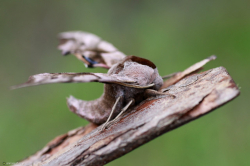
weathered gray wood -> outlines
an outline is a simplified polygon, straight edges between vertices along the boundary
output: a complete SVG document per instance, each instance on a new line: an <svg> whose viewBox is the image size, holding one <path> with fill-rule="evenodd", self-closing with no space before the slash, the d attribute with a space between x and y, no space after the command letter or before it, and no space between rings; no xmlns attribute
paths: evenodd
<svg viewBox="0 0 250 166"><path fill-rule="evenodd" d="M149 98L130 110L121 120L106 130L102 132L99 131L101 126L97 126L92 124L70 131L63 135L57 137L45 146L42 150L20 162L17 165L88 165L103 165L131 151L141 145L167 132L210 112L216 108L228 102L238 96L240 92L233 80L224 67L219 67L198 74L194 74L184 78L179 81L167 91L177 97L175 98L168 96Z"/></svg>

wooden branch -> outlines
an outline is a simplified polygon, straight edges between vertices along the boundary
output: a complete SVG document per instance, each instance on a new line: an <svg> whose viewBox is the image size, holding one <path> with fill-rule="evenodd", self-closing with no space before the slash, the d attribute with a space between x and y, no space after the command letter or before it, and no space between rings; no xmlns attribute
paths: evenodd
<svg viewBox="0 0 250 166"><path fill-rule="evenodd" d="M240 92L231 77L223 67L219 67L197 74L190 75L178 81L175 85L168 89L168 92L176 96L176 99L169 96L156 97L147 99L132 109L118 122L105 131L100 132L100 126L92 124L70 131L63 135L57 137L45 146L42 150L18 163L17 165L89 165L103 165L131 151L141 145L167 132L210 112L216 108L228 102L238 96ZM185 83L190 80L195 80L187 85ZM185 84L187 86L181 86Z"/></svg>

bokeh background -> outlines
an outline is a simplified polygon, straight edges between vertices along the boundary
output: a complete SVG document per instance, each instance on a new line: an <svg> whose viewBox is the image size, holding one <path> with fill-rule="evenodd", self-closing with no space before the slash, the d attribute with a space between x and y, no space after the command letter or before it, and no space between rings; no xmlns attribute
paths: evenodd
<svg viewBox="0 0 250 166"><path fill-rule="evenodd" d="M182 70L199 61L213 54L217 55L217 60L210 63L204 68L208 69L220 66L226 67L228 71L241 89L241 94L238 98L209 114L184 126L159 137L124 156L108 164L110 166L121 165L134 165L138 166L165 165L177 166L181 165L204 166L244 166L250 164L250 127L249 123L250 111L250 92L249 88L250 76L250 0L231 1L225 0L213 0L207 1L203 0L183 1L167 0L163 1L135 0L119 1L115 0L83 1L78 0L72 1L54 1L48 0L38 1L24 0L20 1L6 0L0 0L0 77L0 162L15 162L33 154L56 136L65 133L70 130L87 124L88 122L71 113L66 106L66 97L73 95L78 98L89 100L97 98L102 94L103 85L97 83L75 84L54 84L20 89L11 91L9 86L25 82L30 75L46 72L107 72L103 69L86 69L83 64L72 56L63 57L57 49L58 42L56 37L59 32L78 30L91 32L114 44L118 48L125 53L148 58L156 64L161 75L167 74Z"/></svg>

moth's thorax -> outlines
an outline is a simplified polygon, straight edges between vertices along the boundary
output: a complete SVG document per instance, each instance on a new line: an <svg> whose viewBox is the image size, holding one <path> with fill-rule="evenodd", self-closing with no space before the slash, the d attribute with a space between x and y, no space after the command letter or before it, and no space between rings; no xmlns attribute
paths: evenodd
<svg viewBox="0 0 250 166"><path fill-rule="evenodd" d="M152 88L156 90L157 90L162 86L163 82L163 81L160 75L159 74L157 69L153 63L148 60L142 58L136 57L137 58L136 60L138 61L133 61L133 58L136 56L131 56L129 57L128 57L123 61L119 63L116 64L109 69L108 74L111 75L116 74L120 76L125 76L133 79L136 80L136 84L142 86L148 85L153 83L156 85ZM141 59L146 61L147 63L139 63L137 62L142 62L137 60L138 59ZM147 65L150 63L150 66Z"/></svg>

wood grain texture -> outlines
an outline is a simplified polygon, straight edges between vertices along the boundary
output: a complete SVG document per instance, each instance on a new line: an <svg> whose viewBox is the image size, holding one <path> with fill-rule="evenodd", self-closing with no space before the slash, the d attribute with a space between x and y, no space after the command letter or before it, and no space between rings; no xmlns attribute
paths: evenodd
<svg viewBox="0 0 250 166"><path fill-rule="evenodd" d="M138 105L130 109L121 119L121 120L103 132L100 132L100 127L92 124L70 131L63 135L57 137L49 143L41 150L20 162L16 165L74 165L103 165L131 151L141 145L169 131L187 123L208 113L238 96L240 91L224 67L219 67L197 74L190 75L178 81L175 85L168 89L168 93L175 95L176 99L169 96L154 97L149 98ZM182 86L192 77L198 78L186 86Z"/></svg>

